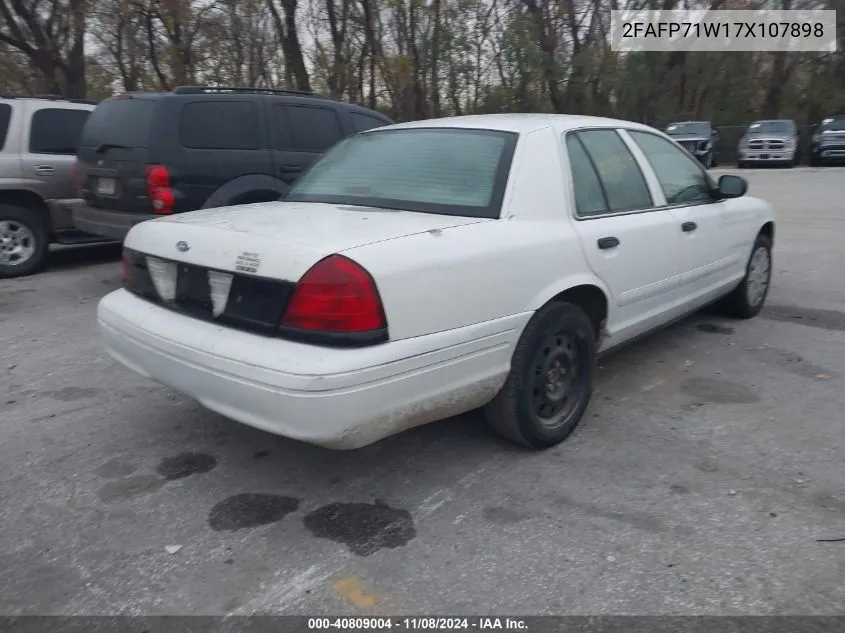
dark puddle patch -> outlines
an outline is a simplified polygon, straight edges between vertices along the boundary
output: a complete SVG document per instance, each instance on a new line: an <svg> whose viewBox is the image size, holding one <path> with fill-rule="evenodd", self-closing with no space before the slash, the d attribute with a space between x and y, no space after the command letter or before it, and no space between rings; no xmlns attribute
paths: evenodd
<svg viewBox="0 0 845 633"><path fill-rule="evenodd" d="M262 450L257 452L253 455L254 460L255 459L259 459L264 458L270 455L270 452L266 450Z"/></svg>
<svg viewBox="0 0 845 633"><path fill-rule="evenodd" d="M696 329L701 332L718 334L729 335L734 333L734 328L727 326L715 324L706 323L696 325Z"/></svg>
<svg viewBox="0 0 845 633"><path fill-rule="evenodd" d="M416 536L416 530L410 513L406 510L390 507L382 502L377 504L355 503L335 503L324 506L305 516L304 525L316 538L323 538L345 544L352 553L361 556L368 556L383 548L395 548L404 546Z"/></svg>
<svg viewBox="0 0 845 633"><path fill-rule="evenodd" d="M831 331L845 331L845 312L830 310L791 306L773 305L767 305L759 315L766 319L783 322L798 323Z"/></svg>
<svg viewBox="0 0 845 633"><path fill-rule="evenodd" d="M506 507L500 506L494 506L492 507L485 507L482 511L482 515L487 521L499 525L513 525L530 518L529 514Z"/></svg>
<svg viewBox="0 0 845 633"><path fill-rule="evenodd" d="M166 480L151 474L141 474L108 482L99 490L98 495L101 501L105 503L112 503L130 499L139 496L157 491L163 486Z"/></svg>
<svg viewBox="0 0 845 633"><path fill-rule="evenodd" d="M296 498L269 494L245 493L228 497L214 506L209 513L208 522L211 529L215 531L236 531L240 529L249 529L278 522L287 515L298 509L300 501Z"/></svg>
<svg viewBox="0 0 845 633"><path fill-rule="evenodd" d="M213 456L207 454L195 453L181 453L175 456L163 459L159 464L156 469L159 475L170 481L190 476L190 475L209 472L216 466L217 462Z"/></svg>
<svg viewBox="0 0 845 633"><path fill-rule="evenodd" d="M115 479L125 477L132 474L136 470L136 466L130 462L115 458L101 465L93 472L100 477L107 479Z"/></svg>
<svg viewBox="0 0 845 633"><path fill-rule="evenodd" d="M688 378L681 383L681 391L685 394L693 397L701 401L717 404L746 404L759 402L759 397L749 388L741 384L710 378Z"/></svg>
<svg viewBox="0 0 845 633"><path fill-rule="evenodd" d="M66 387L61 389L42 392L41 395L60 401L66 402L95 397L100 393L100 390L93 388L70 387Z"/></svg>
<svg viewBox="0 0 845 633"><path fill-rule="evenodd" d="M677 494L687 494L691 491L685 486L677 484L672 484L669 488L672 493Z"/></svg>

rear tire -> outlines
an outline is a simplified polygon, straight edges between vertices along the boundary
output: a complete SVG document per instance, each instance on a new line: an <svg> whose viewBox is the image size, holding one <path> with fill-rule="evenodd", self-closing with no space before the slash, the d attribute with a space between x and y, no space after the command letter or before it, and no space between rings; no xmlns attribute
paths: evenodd
<svg viewBox="0 0 845 633"><path fill-rule="evenodd" d="M47 257L49 242L48 230L40 211L6 204L0 204L0 278L9 278L20 277L32 274L42 267Z"/></svg>
<svg viewBox="0 0 845 633"><path fill-rule="evenodd" d="M735 289L716 303L716 308L724 314L735 318L746 319L755 317L761 310L765 302L770 287L772 263L771 251L772 245L770 238L760 233L756 239L747 266L745 276Z"/></svg>
<svg viewBox="0 0 845 633"><path fill-rule="evenodd" d="M525 328L516 346L507 380L498 394L484 409L488 424L499 434L511 441L533 449L548 448L565 440L578 425L588 405L592 392L596 358L596 337L592 323L582 309L570 303L557 302L547 304L536 312Z"/></svg>

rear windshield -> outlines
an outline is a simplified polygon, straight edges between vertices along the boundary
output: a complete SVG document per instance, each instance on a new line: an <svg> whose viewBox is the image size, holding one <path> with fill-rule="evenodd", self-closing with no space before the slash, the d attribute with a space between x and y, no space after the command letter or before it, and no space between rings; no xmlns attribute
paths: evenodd
<svg viewBox="0 0 845 633"><path fill-rule="evenodd" d="M673 136L678 135L695 135L706 136L710 135L710 127L708 123L704 122L683 122L681 123L673 123L668 126L665 131L668 134Z"/></svg>
<svg viewBox="0 0 845 633"><path fill-rule="evenodd" d="M154 112L157 101L152 99L124 98L112 98L102 102L94 109L83 130L80 147L98 147L104 144L109 144L116 147L137 148L147 148L149 144L150 134Z"/></svg>
<svg viewBox="0 0 845 633"><path fill-rule="evenodd" d="M765 133L772 134L792 134L795 130L795 124L790 121L758 121L751 124L746 133L753 134Z"/></svg>
<svg viewBox="0 0 845 633"><path fill-rule="evenodd" d="M434 128L393 130L377 130L357 135L342 141L315 163L294 185L285 199L293 201L320 202L462 216L492 218L498 218L517 138L515 133L472 129Z"/></svg>

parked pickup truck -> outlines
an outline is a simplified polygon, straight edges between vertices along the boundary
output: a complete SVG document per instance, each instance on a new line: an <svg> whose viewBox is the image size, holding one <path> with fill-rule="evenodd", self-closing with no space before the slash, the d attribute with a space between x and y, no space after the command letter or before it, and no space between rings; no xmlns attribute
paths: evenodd
<svg viewBox="0 0 845 633"><path fill-rule="evenodd" d="M73 227L72 208L79 198L74 183L75 155L83 126L96 105L93 101L71 100L56 96L22 97L0 95L0 278L19 277L37 272L47 258L49 243L80 244L108 241L100 237L82 233Z"/></svg>
<svg viewBox="0 0 845 633"><path fill-rule="evenodd" d="M751 164L774 164L792 167L798 164L799 150L799 140L798 129L795 121L786 119L778 120L760 120L752 122L748 127L739 142L737 150L738 161L737 166L742 169Z"/></svg>
<svg viewBox="0 0 845 633"><path fill-rule="evenodd" d="M720 158L719 134L714 125L708 121L685 121L670 123L665 129L665 133L697 158L706 169L717 166Z"/></svg>

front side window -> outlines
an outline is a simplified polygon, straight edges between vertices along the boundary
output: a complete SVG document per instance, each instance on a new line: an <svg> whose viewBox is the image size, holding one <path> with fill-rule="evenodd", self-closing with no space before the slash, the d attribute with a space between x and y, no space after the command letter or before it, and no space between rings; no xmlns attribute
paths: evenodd
<svg viewBox="0 0 845 633"><path fill-rule="evenodd" d="M83 110L52 108L47 108L36 111L33 115L31 122L29 152L37 154L75 155L77 151L84 126L90 114L89 110Z"/></svg>
<svg viewBox="0 0 845 633"><path fill-rule="evenodd" d="M347 138L323 156L294 185L285 199L291 201L321 202L473 217L498 218L517 138L515 133L470 129L446 128L418 128L394 130L373 131Z"/></svg>
<svg viewBox="0 0 845 633"><path fill-rule="evenodd" d="M289 127L289 131L284 129L283 134L289 134L290 142L286 145L282 145L279 149L291 149L301 151L321 153L329 149L343 137L343 132L335 109L306 106L283 105L274 107L276 116L274 123L277 129L281 129L286 123ZM285 143L280 136L279 144Z"/></svg>
<svg viewBox="0 0 845 633"><path fill-rule="evenodd" d="M711 191L713 187L704 169L691 157L672 142L651 133L629 130L630 135L644 153L661 185L668 205L713 202Z"/></svg>
<svg viewBox="0 0 845 633"><path fill-rule="evenodd" d="M584 149L594 165L605 194L608 209L612 212L622 212L646 209L654 206L646 181L636 160L617 132L611 129L584 130L573 134L583 145Z"/></svg>
<svg viewBox="0 0 845 633"><path fill-rule="evenodd" d="M369 115L356 112L350 112L350 117L352 122L353 128L356 132L360 132L388 125L388 123Z"/></svg>

